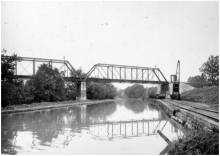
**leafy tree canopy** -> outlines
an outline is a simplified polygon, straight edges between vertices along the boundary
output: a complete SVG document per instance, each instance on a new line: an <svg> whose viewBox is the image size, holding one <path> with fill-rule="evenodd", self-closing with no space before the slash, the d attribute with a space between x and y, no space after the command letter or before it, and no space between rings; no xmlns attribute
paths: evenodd
<svg viewBox="0 0 220 156"><path fill-rule="evenodd" d="M146 90L145 89L142 85L136 84L134 85L133 85L129 87L128 86L125 90L125 95L129 98L144 98L146 94Z"/></svg>
<svg viewBox="0 0 220 156"><path fill-rule="evenodd" d="M59 101L64 99L65 97L65 87L64 80L58 70L57 68L53 69L50 65L44 64L42 64L39 68L35 76L33 76L33 79L29 80L31 82L27 82L25 86L26 90L29 90L30 93L33 94L34 100L39 102L42 101Z"/></svg>
<svg viewBox="0 0 220 156"><path fill-rule="evenodd" d="M16 55L8 56L6 54L7 51L4 49L2 49L1 54L1 81L7 82L11 82L11 84L14 78L15 62L17 58L17 56Z"/></svg>
<svg viewBox="0 0 220 156"><path fill-rule="evenodd" d="M210 81L212 84L216 85L218 84L219 78L219 56L215 56L211 55L205 63L200 67L200 71L204 74L205 74L209 82Z"/></svg>
<svg viewBox="0 0 220 156"><path fill-rule="evenodd" d="M188 78L187 82L191 83L192 86L197 87L202 87L208 83L207 80L207 78L205 74L201 74L201 75L192 76Z"/></svg>
<svg viewBox="0 0 220 156"><path fill-rule="evenodd" d="M87 86L87 98L90 99L112 99L116 96L117 92L115 87L111 84L100 83L96 83L92 82L93 83L88 83Z"/></svg>

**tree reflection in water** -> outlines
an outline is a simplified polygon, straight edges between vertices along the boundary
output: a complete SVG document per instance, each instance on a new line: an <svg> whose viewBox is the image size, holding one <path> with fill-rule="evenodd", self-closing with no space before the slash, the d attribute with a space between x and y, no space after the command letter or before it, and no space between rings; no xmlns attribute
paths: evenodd
<svg viewBox="0 0 220 156"><path fill-rule="evenodd" d="M4 153L16 154L15 150L14 152L9 148L7 149L6 147L13 147L13 141L16 137L18 131L31 131L34 136L32 137L39 140L41 145L45 145L50 142L55 138L57 138L59 134L64 132L66 128L68 128L72 131L77 131L81 128L79 127L80 123L80 108L76 107L72 107L74 108L59 109L53 110L46 110L38 112L34 112L2 116L2 149L5 149Z"/></svg>
<svg viewBox="0 0 220 156"><path fill-rule="evenodd" d="M39 148L44 147L57 148L57 146L67 146L76 140L75 137L89 137L86 139L97 139L100 134L102 133L109 138L116 136L138 136L140 137L144 135L156 134L157 129L163 128L164 123L159 121L166 119L161 110L158 110L155 103L152 103L148 101L132 100L119 101L121 102L83 106L79 106L68 108L63 108L52 110L45 110L36 112L22 113L10 115L2 115L2 153L12 154L16 154L20 151L30 150L31 152L35 147L38 151ZM156 118L157 121L149 121L154 120L154 116L149 115L151 110L155 114L159 113L159 117ZM136 120L130 120L126 115L127 111L132 117L136 117L140 118ZM24 144L21 140L28 141L29 142ZM124 116L117 115L125 113ZM177 131L174 127L172 131ZM117 119L115 120L111 122L111 119ZM105 124L99 122L107 122ZM128 121L123 121L125 119Z"/></svg>
<svg viewBox="0 0 220 156"><path fill-rule="evenodd" d="M146 102L142 100L136 99L125 99L124 105L127 109L131 110L135 113L139 113L143 112L146 107Z"/></svg>
<svg viewBox="0 0 220 156"><path fill-rule="evenodd" d="M116 103L114 102L110 103L102 104L95 105L91 105L87 106L87 113L89 122L100 121L105 121L107 117L108 116L112 114L116 111Z"/></svg>
<svg viewBox="0 0 220 156"><path fill-rule="evenodd" d="M125 99L123 102L124 106L128 109L134 112L135 113L140 113L144 112L145 108L146 109L150 111L154 111L158 112L159 118L157 119L166 119L167 117L165 113L159 109L160 108L156 106L157 104L157 102L155 101L149 101L151 100L145 101L141 99Z"/></svg>

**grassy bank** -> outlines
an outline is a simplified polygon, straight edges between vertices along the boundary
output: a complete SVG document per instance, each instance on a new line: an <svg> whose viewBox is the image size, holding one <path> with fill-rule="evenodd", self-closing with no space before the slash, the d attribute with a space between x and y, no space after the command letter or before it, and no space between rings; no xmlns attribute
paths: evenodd
<svg viewBox="0 0 220 156"><path fill-rule="evenodd" d="M218 155L219 153L219 131L217 130L210 131L198 130L185 137L180 139L173 144L168 152L168 154L175 155L214 155Z"/></svg>
<svg viewBox="0 0 220 156"><path fill-rule="evenodd" d="M219 104L219 87L217 86L212 86L212 87L196 88L192 90L188 91L185 92L181 94L181 98L182 100L198 102L210 104L210 105Z"/></svg>
<svg viewBox="0 0 220 156"><path fill-rule="evenodd" d="M205 130L202 129L204 128L199 128L191 133L186 135L185 137L181 138L174 142L168 153L168 154L177 155L202 155L206 154L208 155L213 154L215 155L219 154L219 130L215 129L211 131ZM197 88L187 91L181 94L181 99L184 100L188 101L199 102L208 104L212 107L217 109L218 111L219 97L219 87L217 86L210 86L212 87Z"/></svg>
<svg viewBox="0 0 220 156"><path fill-rule="evenodd" d="M94 100L76 101L71 101L53 102L45 102L37 103L27 104L15 105L11 105L7 107L1 108L1 113L4 114L14 113L21 112L35 111L39 110L48 109L53 109L57 108L68 107L76 105L87 105L103 103L114 102L114 99L106 99L104 100Z"/></svg>

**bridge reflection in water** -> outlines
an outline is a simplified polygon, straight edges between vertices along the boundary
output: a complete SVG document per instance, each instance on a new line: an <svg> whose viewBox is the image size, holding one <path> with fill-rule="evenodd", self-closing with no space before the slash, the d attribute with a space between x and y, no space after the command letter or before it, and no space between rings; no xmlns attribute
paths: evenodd
<svg viewBox="0 0 220 156"><path fill-rule="evenodd" d="M111 122L107 122L93 123L89 128L90 134L94 135L97 137L101 137L105 136L110 137L132 137L143 136L143 135L147 136L151 135L155 135L157 134L157 130L163 130L163 129L166 125L168 121L164 120L130 120L132 121L127 121Z"/></svg>
<svg viewBox="0 0 220 156"><path fill-rule="evenodd" d="M138 120L118 121L109 121L91 122L87 121L86 116L86 111L87 107L88 106L85 105L81 106L81 126L87 128L90 134L96 137L103 138L107 138L112 139L118 137L128 138L131 137L138 137L145 136L158 135L157 130L163 131L168 122L168 119L146 119ZM178 138L179 137L183 136L183 132L178 129L177 127L173 126L171 126L171 131L176 133Z"/></svg>
<svg viewBox="0 0 220 156"><path fill-rule="evenodd" d="M25 113L21 113L10 115L2 115L2 139L1 141L2 153L13 154L31 154L29 153L44 154L46 153L51 154L57 153L61 154L68 153L68 154L79 153L89 154L96 153L113 153L129 153L133 152L138 153L142 153L157 154L165 148L168 144L157 134L157 130L161 131L171 140L183 135L182 130L173 124L164 116L162 111L150 105L150 102L133 102L123 101L109 104L74 107ZM137 144L137 147L133 147Z"/></svg>

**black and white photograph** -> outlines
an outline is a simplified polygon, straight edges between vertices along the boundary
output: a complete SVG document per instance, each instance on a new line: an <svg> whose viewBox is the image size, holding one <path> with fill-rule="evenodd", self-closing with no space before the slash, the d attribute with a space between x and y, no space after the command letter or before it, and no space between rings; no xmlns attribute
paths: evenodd
<svg viewBox="0 0 220 156"><path fill-rule="evenodd" d="M95 1L67 0L44 0L1 0L1 155L98 155L137 155L141 154L148 155L219 155L219 1L177 1L155 1L99 0Z"/></svg>

